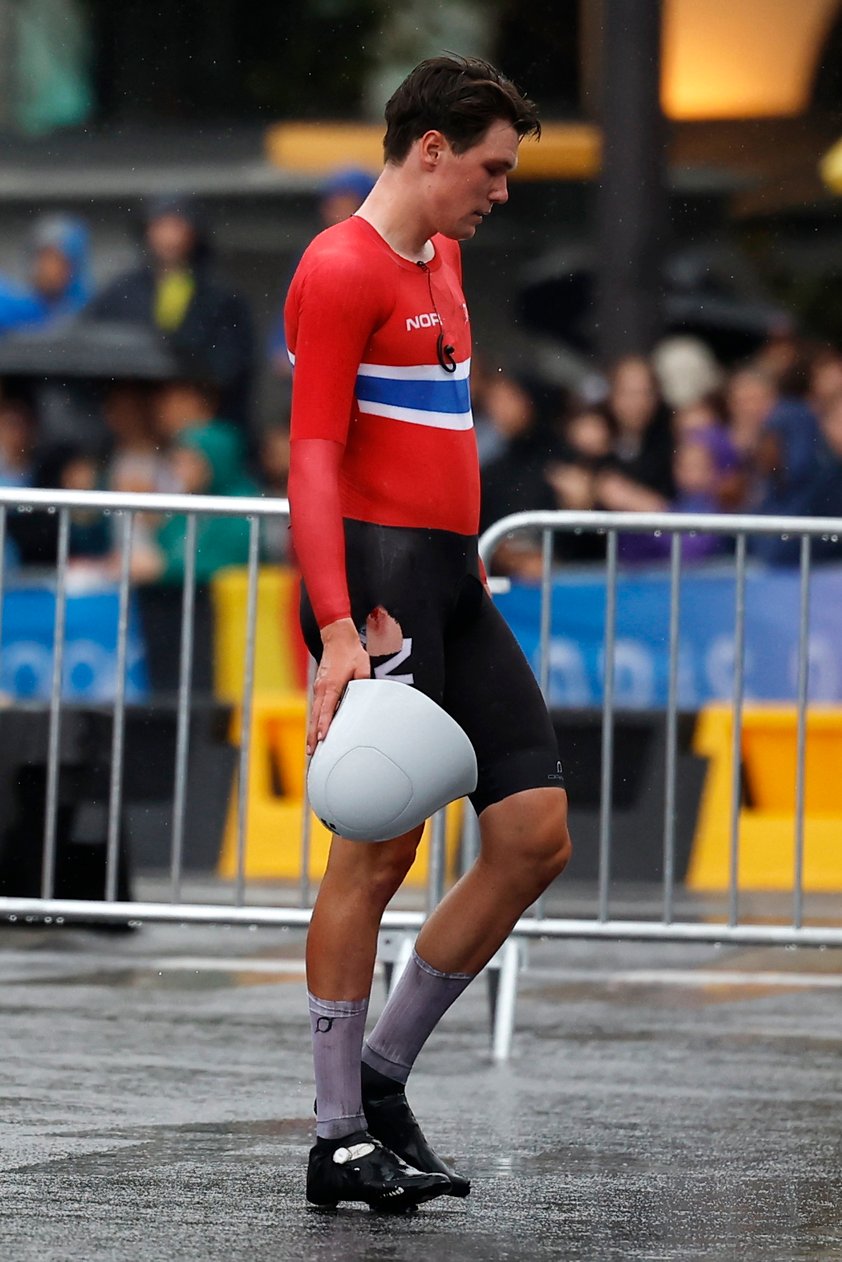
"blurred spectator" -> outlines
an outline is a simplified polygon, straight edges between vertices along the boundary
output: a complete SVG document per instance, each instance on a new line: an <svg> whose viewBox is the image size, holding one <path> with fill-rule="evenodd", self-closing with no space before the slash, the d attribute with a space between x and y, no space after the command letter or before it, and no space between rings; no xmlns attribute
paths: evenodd
<svg viewBox="0 0 842 1262"><path fill-rule="evenodd" d="M107 489L124 493L159 493L174 492L180 489L164 448L155 429L152 408L155 387L145 382L120 381L112 384L107 390L102 403L102 412L108 431L110 449L106 458L105 483ZM148 514L138 513L134 518L132 541L132 569L136 577L144 573L148 562L155 566L154 522ZM116 548L112 560L112 569L116 575L120 562Z"/></svg>
<svg viewBox="0 0 842 1262"><path fill-rule="evenodd" d="M194 201L181 197L160 197L151 203L145 217L146 262L117 278L93 299L89 313L96 319L145 324L169 336L185 360L194 357L199 365L211 363L220 386L223 413L248 434L251 419L251 393L254 364L254 344L251 315L246 304L213 275L211 244Z"/></svg>
<svg viewBox="0 0 842 1262"><path fill-rule="evenodd" d="M316 233L333 226L352 216L364 202L374 186L375 178L368 170L351 166L338 169L327 176L319 191L317 214ZM297 257L283 284L280 309L272 325L268 344L269 360L273 373L285 382L291 378L291 366L288 357L285 334L283 307L287 289L299 261Z"/></svg>
<svg viewBox="0 0 842 1262"><path fill-rule="evenodd" d="M158 430L171 446L168 462L171 477L178 490L186 493L228 496L257 494L257 488L247 473L242 439L236 427L216 416L217 394L213 388L199 382L180 380L161 386L156 394L155 411ZM244 517L201 517L197 517L196 581L203 584L224 566L247 564L251 526ZM177 584L183 580L185 564L186 519L178 514L155 523L149 549L139 550L133 558L133 575L138 581Z"/></svg>
<svg viewBox="0 0 842 1262"><path fill-rule="evenodd" d="M723 422L724 402L719 396L714 394L677 409L673 418L674 440L677 446L687 437L700 433L707 435L709 443L715 449L719 471L717 497L719 511L736 511L742 504L745 491L745 479L742 460Z"/></svg>
<svg viewBox="0 0 842 1262"><path fill-rule="evenodd" d="M842 518L842 392L832 402L828 402L821 420L821 431L823 446L819 464L812 482L807 489L798 511L807 515ZM842 560L842 547L838 541L818 539L813 540L812 551L815 560Z"/></svg>
<svg viewBox="0 0 842 1262"><path fill-rule="evenodd" d="M320 191L318 211L321 227L325 228L333 226L345 220L356 212L371 192L375 182L374 176L367 170L352 166L336 170L327 177Z"/></svg>
<svg viewBox="0 0 842 1262"><path fill-rule="evenodd" d="M597 474L613 460L613 432L611 424L604 412L596 407L584 407L573 411L562 425L558 457L547 466L546 477L555 495L555 507L562 510L583 511L595 508ZM558 561L579 562L600 560L605 555L606 537L592 532L575 533L557 532L554 543L554 556Z"/></svg>
<svg viewBox="0 0 842 1262"><path fill-rule="evenodd" d="M673 474L676 492L668 503L654 493L640 489L638 506L641 511L705 514L718 513L721 507L721 479L729 472L738 457L714 427L686 430L678 442L673 460ZM623 560L639 562L662 560L670 556L672 536L668 533L657 534L621 534L619 538L619 554ZM706 560L723 552L726 541L718 535L706 533L682 535L681 554L685 563Z"/></svg>
<svg viewBox="0 0 842 1262"><path fill-rule="evenodd" d="M39 489L89 491L101 488L101 469L96 459L81 446L69 442L54 445L40 454L34 462L32 485ZM59 514L35 509L34 511L8 514L7 529L23 565L55 567L57 555ZM73 509L70 514L68 558L71 563L94 562L104 566L111 551L111 537L109 521L99 510Z"/></svg>
<svg viewBox="0 0 842 1262"><path fill-rule="evenodd" d="M216 424L184 431L174 445L173 467L185 493L235 497L256 494L257 488L247 475L240 440L233 427ZM196 580L201 583L226 566L248 564L250 524L244 517L206 517L198 519L196 562ZM174 517L165 521L156 532L156 543L162 554L162 568L158 578L163 582L181 582L184 572L185 519Z"/></svg>
<svg viewBox="0 0 842 1262"><path fill-rule="evenodd" d="M81 220L61 215L49 215L37 221L28 243L27 254L27 283L17 284L8 278L0 278L0 334L19 328L45 326L62 317L74 315L84 307L90 296L88 269L89 240L87 227Z"/></svg>
<svg viewBox="0 0 842 1262"><path fill-rule="evenodd" d="M809 405L800 399L780 398L774 405L764 425L756 457L757 468L764 481L763 495L756 509L762 513L785 514L795 511L805 487L813 482L821 446L821 433L818 420Z"/></svg>
<svg viewBox="0 0 842 1262"><path fill-rule="evenodd" d="M599 474L597 489L597 506L614 511L633 511L653 493L667 501L673 496L672 451L673 445L669 411L662 401L653 368L646 359L630 356L618 361L611 372L605 410L614 431L614 459L610 468Z"/></svg>
<svg viewBox="0 0 842 1262"><path fill-rule="evenodd" d="M228 431L233 428L227 419L222 419L221 399L219 390L208 374L203 378L191 376L186 369L184 375L154 387L151 400L151 416L154 434L165 447L172 447L186 431L221 427Z"/></svg>
<svg viewBox="0 0 842 1262"><path fill-rule="evenodd" d="M489 385L495 378L496 374L492 372L487 361L481 352L475 352L472 357L470 386L472 411L479 464L481 468L504 453L507 438L495 425L493 419L489 414L487 403L487 396Z"/></svg>
<svg viewBox="0 0 842 1262"><path fill-rule="evenodd" d="M545 475L546 467L556 452L557 445L550 430L540 422L536 400L530 389L513 376L500 373L492 376L485 393L485 403L489 422L505 443L502 453L482 468L482 497L481 530L510 513L529 510L555 509L556 505L554 493ZM541 544L522 531L513 540L502 543L496 552L493 563L495 572L516 575L526 578L539 577L541 572Z"/></svg>
<svg viewBox="0 0 842 1262"><path fill-rule="evenodd" d="M614 448L614 434L610 420L604 411L597 406L581 408L572 412L564 423L562 429L562 457L598 468L612 459Z"/></svg>
<svg viewBox="0 0 842 1262"><path fill-rule="evenodd" d="M102 488L102 468L96 458L84 449L67 444L49 449L41 468L41 476L47 484L68 490L83 491L94 491ZM70 514L69 557L70 561L102 561L111 551L111 531L109 519L98 509L73 509Z"/></svg>
<svg viewBox="0 0 842 1262"><path fill-rule="evenodd" d="M676 409L694 405L720 388L723 377L722 369L709 347L700 339L686 335L678 335L663 340L655 349L652 357L654 369L664 401L671 408Z"/></svg>
<svg viewBox="0 0 842 1262"><path fill-rule="evenodd" d="M827 347L818 351L813 357L809 367L807 400L817 416L821 417L827 408L834 403L842 391L842 353L832 347Z"/></svg>
<svg viewBox="0 0 842 1262"><path fill-rule="evenodd" d="M773 328L764 344L754 356L752 362L754 367L771 379L782 393L791 393L793 377L799 374L802 366L804 351L804 346L794 327L787 319L783 319Z"/></svg>
<svg viewBox="0 0 842 1262"><path fill-rule="evenodd" d="M109 434L110 451L106 468L106 484L109 490L128 493L173 492L178 488L154 426L152 406L154 388L146 382L115 382L107 391L103 401L102 410Z"/></svg>
<svg viewBox="0 0 842 1262"><path fill-rule="evenodd" d="M738 458L728 442L715 428L688 431L677 444L674 459L674 479L677 492L670 505L670 511L697 514L717 513L721 507L720 478L731 470Z"/></svg>
<svg viewBox="0 0 842 1262"><path fill-rule="evenodd" d="M767 467L775 459L773 443L768 443L766 454L760 455L765 426L778 399L777 387L769 374L755 367L744 367L731 374L725 390L727 433L740 458L742 471L742 485L737 492L731 506L734 511L747 512L757 511L765 492L765 477L761 467Z"/></svg>
<svg viewBox="0 0 842 1262"><path fill-rule="evenodd" d="M795 516L829 517L842 518L842 392L834 400L826 403L820 422L821 444L812 478L801 486L799 494L792 496L789 512ZM800 557L801 542L799 536L766 536L755 541L754 554L773 565L798 565ZM817 562L842 561L842 544L839 537L814 537L811 543L811 558Z"/></svg>
<svg viewBox="0 0 842 1262"><path fill-rule="evenodd" d="M550 431L540 423L536 400L527 384L508 374L499 373L492 377L484 394L489 422L504 442L502 454L486 466L483 476L483 515L488 522L497 520L508 513L551 505L551 498L544 474L546 464L557 446Z"/></svg>
<svg viewBox="0 0 842 1262"><path fill-rule="evenodd" d="M718 428L724 431L724 402L713 392L693 402L679 406L674 412L672 426L674 437L678 440L686 433L704 429Z"/></svg>
<svg viewBox="0 0 842 1262"><path fill-rule="evenodd" d="M21 400L8 399L0 401L0 487L26 487L32 484L34 472L34 455L36 435L36 421L31 408Z"/></svg>
<svg viewBox="0 0 842 1262"><path fill-rule="evenodd" d="M733 511L784 514L792 511L791 505L799 499L804 485L811 480L815 469L819 444L818 421L811 407L803 399L784 396L774 378L765 370L749 365L734 372L726 386L727 435L740 457L742 487L735 479L723 501L723 507ZM762 540L753 539L751 549L763 548Z"/></svg>
<svg viewBox="0 0 842 1262"><path fill-rule="evenodd" d="M738 451L746 460L751 461L756 455L764 425L778 399L778 390L774 380L770 375L759 368L749 366L735 371L729 379L725 389L726 414L730 438Z"/></svg>
<svg viewBox="0 0 842 1262"><path fill-rule="evenodd" d="M744 489L741 503L733 505L738 511L777 515L799 513L807 488L813 483L819 459L821 444L818 420L810 405L803 398L783 397L774 379L762 369L748 367L733 374L726 393L730 424L729 433L743 461ZM775 542L769 536L754 536L749 539L750 552L761 559L771 559L775 551Z"/></svg>

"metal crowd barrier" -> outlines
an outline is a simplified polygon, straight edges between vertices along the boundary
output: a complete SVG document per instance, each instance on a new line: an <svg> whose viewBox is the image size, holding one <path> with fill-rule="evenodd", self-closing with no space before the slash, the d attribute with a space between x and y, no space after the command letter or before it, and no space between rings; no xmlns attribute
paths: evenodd
<svg viewBox="0 0 842 1262"><path fill-rule="evenodd" d="M543 559L540 610L539 683L548 698L553 539L556 532L597 532L606 536L606 598L601 753L601 777L597 914L591 919L548 918L541 903L515 927L520 937L573 937L773 945L842 945L842 927L804 923L804 835L806 724L808 701L808 650L812 538L842 538L842 519L736 515L538 511L513 514L490 526L479 543L486 565L503 539L525 531L541 533ZM697 915L683 919L676 917L676 794L681 538L694 533L714 534L735 540L735 665L732 704L730 838L727 913L721 920ZM797 689L796 775L791 916L787 922L772 923L741 919L739 880L742 716L745 693L747 539L751 534L800 538L799 564L800 584ZM612 794L614 759L614 679L619 558L618 541L621 533L657 533L670 536L670 584L665 781L663 815L663 877L660 915L652 919L622 919L611 915L610 897L612 850Z"/></svg>
<svg viewBox="0 0 842 1262"><path fill-rule="evenodd" d="M186 922L300 927L309 924L313 891L308 877L309 811L303 811L301 838L302 875L297 905L275 906L247 899L246 850L261 520L270 517L288 517L288 502L281 499L67 491L0 488L0 644L6 575L3 559L9 513L45 511L58 517L52 674L49 710L46 794L39 897L0 896L0 919L69 922ZM185 575L182 589L179 680L176 719L175 781L168 900L122 902L117 898L118 859L123 791L127 648L131 586L130 566L136 515L143 513L186 516ZM242 730L237 769L236 874L231 885L231 900L208 903L184 901L183 868L194 634L195 570L198 518L213 515L246 518L250 521L242 707ZM99 510L119 522L119 600L116 683L113 707L104 899L96 900L54 898L62 720L65 704L62 694L68 585L70 525L74 509ZM443 894L443 828L436 822L426 910ZM426 917L424 911L388 910L383 920L384 930L418 930Z"/></svg>
<svg viewBox="0 0 842 1262"><path fill-rule="evenodd" d="M484 533L479 549L487 562L502 539L522 531L540 532L542 542L539 683L548 696L553 538L557 531L598 532L606 535L605 681L602 713L598 891L596 915L576 918L547 917L542 900L518 922L511 940L495 960L499 981L494 1054L505 1057L510 1046L519 953L528 938L632 939L780 945L842 945L842 927L804 923L804 805L811 538L842 534L842 520L709 515L530 512L504 518ZM182 922L304 927L310 919L309 810L303 812L301 843L302 866L298 905L272 906L247 898L246 847L260 531L263 518L289 515L286 500L0 489L0 559L3 555L8 513L44 510L58 515L55 613L41 891L39 898L0 897L0 918L97 922ZM797 700L797 770L792 911L787 923L760 923L741 917L738 877L742 706L744 698L746 539L753 534L800 536L800 623ZM736 665L733 698L733 790L730 813L730 878L726 916L676 916L676 774L681 537L694 531L734 537ZM183 588L169 899L153 902L118 900L117 872L124 761L127 645L133 530L138 513L185 514L187 521L185 577ZM631 919L614 917L611 906L612 792L614 757L614 679L619 537L620 532L660 532L671 536L668 688L663 817L663 881L659 916ZM183 864L190 713L197 522L202 515L246 516L250 522L246 628L238 778L237 865L230 901L188 902L183 897ZM79 508L98 509L120 520L119 617L108 811L105 896L101 901L54 898L64 645L71 513ZM427 914L445 892L444 830L441 818L434 826L426 903ZM383 931L416 932L426 912L391 909L384 914ZM469 856L477 843L476 820L469 813L464 852ZM0 636L5 574L0 568Z"/></svg>

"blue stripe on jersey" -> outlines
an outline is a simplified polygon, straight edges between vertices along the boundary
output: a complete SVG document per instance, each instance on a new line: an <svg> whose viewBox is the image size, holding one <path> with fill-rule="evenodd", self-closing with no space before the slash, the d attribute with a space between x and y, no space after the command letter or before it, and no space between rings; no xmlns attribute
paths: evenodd
<svg viewBox="0 0 842 1262"><path fill-rule="evenodd" d="M470 393L468 379L424 380L408 380L392 379L359 374L355 383L357 400L432 413L462 414L470 411Z"/></svg>

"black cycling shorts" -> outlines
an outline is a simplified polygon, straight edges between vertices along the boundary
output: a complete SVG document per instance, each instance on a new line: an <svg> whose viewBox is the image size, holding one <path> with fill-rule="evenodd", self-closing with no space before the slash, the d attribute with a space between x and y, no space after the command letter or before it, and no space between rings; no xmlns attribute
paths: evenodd
<svg viewBox="0 0 842 1262"><path fill-rule="evenodd" d="M537 787L564 787L555 733L538 684L512 632L494 605L480 579L476 538L438 530L382 526L346 519L346 566L353 617L364 643L367 617L380 607L398 622L402 636L401 651L372 658L372 675L412 684L436 701L461 725L475 749L478 765L478 787L470 797L477 813L514 793ZM306 591L302 586L301 625L308 648L318 661L322 650L320 634Z"/></svg>

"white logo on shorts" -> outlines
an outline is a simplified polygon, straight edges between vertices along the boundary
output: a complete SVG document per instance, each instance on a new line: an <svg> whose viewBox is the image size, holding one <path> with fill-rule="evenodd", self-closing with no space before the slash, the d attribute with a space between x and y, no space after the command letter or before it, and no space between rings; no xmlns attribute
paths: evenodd
<svg viewBox="0 0 842 1262"><path fill-rule="evenodd" d="M407 660L412 650L412 637L403 638L401 649L392 656L374 667L374 674L376 678L386 678L398 682L414 685L414 676L412 672L407 673L395 674L395 670Z"/></svg>

